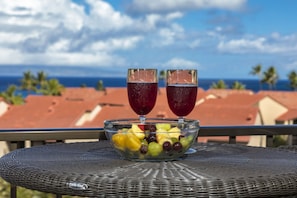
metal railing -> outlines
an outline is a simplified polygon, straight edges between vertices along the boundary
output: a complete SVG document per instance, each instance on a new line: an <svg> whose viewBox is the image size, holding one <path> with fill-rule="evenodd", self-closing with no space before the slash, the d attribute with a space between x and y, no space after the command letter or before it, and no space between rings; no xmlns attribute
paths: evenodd
<svg viewBox="0 0 297 198"><path fill-rule="evenodd" d="M75 139L95 139L102 140L106 139L105 133L103 128L49 128L47 129L0 129L0 141L7 141L11 146L12 150L22 148L24 147L24 141L31 141L32 145L43 144L47 140L52 140L61 141ZM269 147L273 146L273 137L276 135L290 135L292 138L289 144L293 145L297 145L297 124L292 125L277 125L245 126L201 126L200 128L198 137L203 137L226 136L229 138L229 143L236 143L236 137L241 136L245 136L262 135L266 136L266 146ZM11 198L16 198L16 186L11 185ZM63 196L59 195L56 195L57 198Z"/></svg>
<svg viewBox="0 0 297 198"><path fill-rule="evenodd" d="M57 140L82 139L106 139L105 134L103 128L58 128L36 129L0 129L0 141L16 142L29 140L32 141ZM201 126L199 132L199 137L224 136L229 136L229 143L236 143L236 136L242 136L265 135L267 138L267 147L272 146L270 143L270 139L275 135L290 135L297 136L297 124L292 125L260 125L238 126ZM297 144L297 142L293 140L292 144Z"/></svg>

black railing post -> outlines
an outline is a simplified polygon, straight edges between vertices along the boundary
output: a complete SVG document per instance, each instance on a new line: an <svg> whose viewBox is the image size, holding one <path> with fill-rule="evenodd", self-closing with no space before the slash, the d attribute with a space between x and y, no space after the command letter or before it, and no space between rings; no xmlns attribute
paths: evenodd
<svg viewBox="0 0 297 198"><path fill-rule="evenodd" d="M273 135L267 135L266 138L266 147L273 147Z"/></svg>
<svg viewBox="0 0 297 198"><path fill-rule="evenodd" d="M297 135L291 135L291 140L290 144L293 145L297 145Z"/></svg>
<svg viewBox="0 0 297 198"><path fill-rule="evenodd" d="M229 144L236 144L236 136L229 136Z"/></svg>

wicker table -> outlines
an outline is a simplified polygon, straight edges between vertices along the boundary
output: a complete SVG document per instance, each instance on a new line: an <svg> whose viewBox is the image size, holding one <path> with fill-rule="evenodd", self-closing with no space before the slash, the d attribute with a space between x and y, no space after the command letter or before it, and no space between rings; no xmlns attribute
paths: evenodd
<svg viewBox="0 0 297 198"><path fill-rule="evenodd" d="M78 143L67 144L61 143L16 150L0 158L0 176L12 184L45 192L92 197L211 197L273 197L297 195L297 156L295 152L277 149L259 148L226 144L199 144L194 146L198 151L178 161L168 162L134 162L120 159L106 141Z"/></svg>

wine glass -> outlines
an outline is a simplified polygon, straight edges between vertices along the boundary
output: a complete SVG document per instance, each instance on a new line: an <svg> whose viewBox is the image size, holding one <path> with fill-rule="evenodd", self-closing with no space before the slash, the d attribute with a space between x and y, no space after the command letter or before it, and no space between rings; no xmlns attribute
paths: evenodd
<svg viewBox="0 0 297 198"><path fill-rule="evenodd" d="M158 86L157 69L150 69L130 68L128 69L127 80L127 88L129 103L134 112L138 114L141 123L145 123L145 115L149 113L153 108L155 106L157 95L158 90Z"/></svg>
<svg viewBox="0 0 297 198"><path fill-rule="evenodd" d="M172 70L167 70L166 75L166 84L167 100L170 108L173 113L178 116L178 123L184 123L184 117L188 115L192 111L195 106L198 88L197 70L193 69L170 69Z"/></svg>

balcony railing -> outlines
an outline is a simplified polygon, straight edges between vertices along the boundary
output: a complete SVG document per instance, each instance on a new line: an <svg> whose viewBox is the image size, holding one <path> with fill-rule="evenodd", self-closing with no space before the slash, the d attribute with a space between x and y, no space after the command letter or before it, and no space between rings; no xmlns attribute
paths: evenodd
<svg viewBox="0 0 297 198"><path fill-rule="evenodd" d="M95 139L102 140L106 139L106 137L103 128L49 128L47 129L0 129L0 141L7 141L11 146L12 150L24 147L24 141L31 141L33 146L37 144L40 144L47 140L54 140L61 141L75 139ZM198 137L204 137L225 136L229 137L229 143L236 143L236 137L241 136L246 136L261 135L266 136L266 146L269 147L273 146L273 136L278 135L288 135L292 137L288 145L297 145L297 124L292 125L281 125L247 126L201 126ZM16 187L11 185L11 198L16 197ZM61 197L59 194L57 197Z"/></svg>
<svg viewBox="0 0 297 198"><path fill-rule="evenodd" d="M106 139L105 133L103 128L58 128L36 129L0 129L0 141L19 142L28 140L34 142L49 140L59 140L82 139ZM225 136L229 136L229 143L236 143L236 136L245 136L262 135L266 136L267 140L267 145L268 147L272 146L272 139L274 135L291 135L294 137L297 136L297 124L292 125L268 125L238 126L201 126L199 132L199 137ZM293 140L290 144L297 144L297 142L293 137Z"/></svg>

